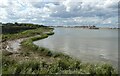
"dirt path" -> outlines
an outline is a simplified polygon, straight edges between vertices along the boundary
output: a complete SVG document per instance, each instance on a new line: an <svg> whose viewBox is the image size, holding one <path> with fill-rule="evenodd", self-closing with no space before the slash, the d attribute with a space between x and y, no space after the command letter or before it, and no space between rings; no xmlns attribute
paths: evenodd
<svg viewBox="0 0 120 76"><path fill-rule="evenodd" d="M19 39L10 41L7 41L6 49L8 52L17 53L18 53L19 48L20 50L20 46L21 44L20 43L24 40L28 38L23 38Z"/></svg>
<svg viewBox="0 0 120 76"><path fill-rule="evenodd" d="M33 37L28 37L26 38L22 38L14 40L8 41L7 42L5 50L12 53L18 53L20 48L21 43L22 41ZM36 35L39 36L41 35ZM35 35L34 37L36 37Z"/></svg>

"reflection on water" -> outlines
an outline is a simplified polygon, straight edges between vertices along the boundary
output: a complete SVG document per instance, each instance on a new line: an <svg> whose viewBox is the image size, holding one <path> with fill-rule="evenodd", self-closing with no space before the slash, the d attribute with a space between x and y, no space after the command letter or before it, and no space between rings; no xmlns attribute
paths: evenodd
<svg viewBox="0 0 120 76"><path fill-rule="evenodd" d="M45 39L36 41L33 43L39 46L45 47L50 49L54 51L56 51L63 52L79 59L83 61L92 62L107 62L112 64L116 67L117 67L118 57L118 34L117 30L110 30L106 29L94 30L87 29L73 28L55 28L54 33L55 31L55 34Z"/></svg>

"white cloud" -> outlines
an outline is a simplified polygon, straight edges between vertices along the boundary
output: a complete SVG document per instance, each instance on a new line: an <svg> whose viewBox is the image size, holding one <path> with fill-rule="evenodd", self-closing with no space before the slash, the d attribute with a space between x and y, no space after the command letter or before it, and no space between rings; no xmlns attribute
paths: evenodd
<svg viewBox="0 0 120 76"><path fill-rule="evenodd" d="M63 24L61 25L68 24L74 24L78 25L83 24L107 24L112 25L118 23L117 18L118 10L117 3L118 5L118 0L100 0L102 1L96 0L58 0L60 1L56 0L1 0L0 3L0 21L3 22L17 22L15 21L22 22L26 22L41 23L49 25Z"/></svg>

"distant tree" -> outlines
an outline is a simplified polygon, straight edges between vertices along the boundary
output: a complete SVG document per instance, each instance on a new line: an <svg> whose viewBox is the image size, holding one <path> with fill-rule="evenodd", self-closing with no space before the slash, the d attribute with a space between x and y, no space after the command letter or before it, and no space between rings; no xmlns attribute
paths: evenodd
<svg viewBox="0 0 120 76"><path fill-rule="evenodd" d="M18 26L19 25L16 21L15 24L16 25Z"/></svg>

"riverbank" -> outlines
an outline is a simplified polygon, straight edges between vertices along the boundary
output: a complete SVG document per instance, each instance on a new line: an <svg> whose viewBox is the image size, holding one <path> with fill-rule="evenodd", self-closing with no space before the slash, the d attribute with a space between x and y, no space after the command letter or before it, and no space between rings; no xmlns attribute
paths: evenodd
<svg viewBox="0 0 120 76"><path fill-rule="evenodd" d="M56 28L73 28L86 29L92 29L90 30L94 29L92 30L96 29L98 30L101 29L120 29L119 27L97 27L93 25L94 26L51 26L49 27Z"/></svg>
<svg viewBox="0 0 120 76"><path fill-rule="evenodd" d="M109 76L111 74L116 74L116 71L111 65L107 64L96 64L84 63L69 56L62 53L54 52L50 50L43 47L38 47L38 46L33 44L33 40L34 41L42 39L49 37L49 36L55 34L50 30L46 31L46 29L43 29L45 30L41 32L43 33L38 33L39 32L39 30L35 31L37 29L34 29L33 31L37 33L38 34L35 34L33 35L29 34L29 38L25 39L21 42L21 46L19 50L19 53L9 54L3 54L2 69L3 74L90 74L94 75L105 74ZM14 37L18 35L15 35L11 36L10 41L12 38L12 40L16 39L20 37L21 39L21 37L25 38L27 34L22 35L18 34L20 36L18 37ZM6 41L10 39L8 38L6 38ZM30 33L30 31L28 31L29 33ZM25 32L24 30L23 32ZM38 35L36 36L34 35ZM30 37L31 35L32 37Z"/></svg>
<svg viewBox="0 0 120 76"><path fill-rule="evenodd" d="M45 35L41 35L43 36L34 37L24 41L20 44L22 44L22 50L26 50L23 52L21 52L21 55L23 55L28 58L20 63L18 63L19 61L18 62L13 60L11 61L10 62L11 58L9 61L10 65L8 63L8 67L9 66L11 66L14 71L13 70L10 72L17 74L17 73L20 74L32 74L30 73L37 74L108 74L112 73L115 74L115 70L110 65L106 64L95 64L83 63L74 59L67 55L65 55L61 53L55 53L50 51L50 50L40 47L37 46L32 43L34 41L41 39L47 38L49 36ZM38 54L38 56L40 55L41 57L45 57L42 59L44 60L44 58L53 59L53 61L47 61L49 60L44 61L39 61L39 57L36 59L32 60L28 57L31 57L31 53L33 56ZM6 63L6 61L8 62L7 58L5 61L2 61ZM22 69L21 66L24 66ZM10 67L9 68L9 73L10 71ZM33 70L30 70L31 69Z"/></svg>

